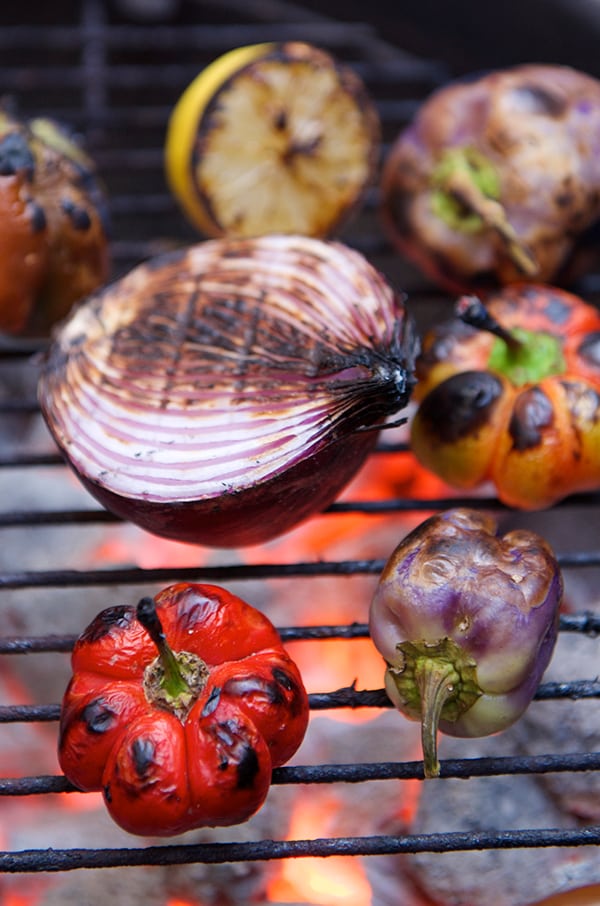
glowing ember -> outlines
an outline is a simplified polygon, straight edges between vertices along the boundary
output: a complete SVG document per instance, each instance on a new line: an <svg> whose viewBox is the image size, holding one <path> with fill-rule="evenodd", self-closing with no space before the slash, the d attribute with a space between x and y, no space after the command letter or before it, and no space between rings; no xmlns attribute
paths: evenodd
<svg viewBox="0 0 600 906"><path fill-rule="evenodd" d="M30 895L8 891L2 900L3 906L31 906L36 902L37 896L32 894Z"/></svg>
<svg viewBox="0 0 600 906"><path fill-rule="evenodd" d="M87 794L71 793L57 794L57 800L61 806L74 812L87 812L105 809L101 792L92 792Z"/></svg>
<svg viewBox="0 0 600 906"><path fill-rule="evenodd" d="M356 858L340 856L331 856L326 858L308 858L285 860L281 866L281 873L273 879L268 888L269 899L279 903L309 903L321 906L370 906L372 899L371 887L360 861ZM331 836L331 822L341 807L341 803L333 796L319 798L317 802L299 799L294 807L289 830L289 839L312 839L316 834Z"/></svg>
<svg viewBox="0 0 600 906"><path fill-rule="evenodd" d="M191 901L186 899L174 898L170 898L164 906L203 906L199 901Z"/></svg>

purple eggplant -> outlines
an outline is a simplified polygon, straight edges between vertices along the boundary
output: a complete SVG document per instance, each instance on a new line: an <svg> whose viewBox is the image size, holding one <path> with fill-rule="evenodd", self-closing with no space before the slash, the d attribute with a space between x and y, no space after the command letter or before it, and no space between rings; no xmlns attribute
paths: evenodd
<svg viewBox="0 0 600 906"><path fill-rule="evenodd" d="M582 247L582 239L600 219L600 80L566 66L529 64L498 71L441 87L421 105L412 123L395 139L384 167L381 188L383 222L394 244L436 282L452 292L479 291L529 278L541 282L559 282L562 274L574 277L573 251ZM580 255L579 269L588 266L584 255Z"/></svg>
<svg viewBox="0 0 600 906"><path fill-rule="evenodd" d="M370 610L370 635L387 664L385 681L388 697L407 717L421 721L425 777L438 777L437 730L458 737L482 737L506 729L523 714L533 697L555 647L564 582L555 556L546 541L529 530L515 530L499 536L496 522L490 515L464 508L455 508L426 520L402 540L389 559L378 582Z"/></svg>

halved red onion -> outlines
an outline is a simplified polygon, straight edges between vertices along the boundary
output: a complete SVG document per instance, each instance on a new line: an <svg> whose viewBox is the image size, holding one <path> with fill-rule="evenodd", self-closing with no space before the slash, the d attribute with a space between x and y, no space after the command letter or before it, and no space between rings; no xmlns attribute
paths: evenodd
<svg viewBox="0 0 600 906"><path fill-rule="evenodd" d="M158 535L205 545L229 547L263 542L285 532L331 503L359 468L374 445L378 431L368 429L404 407L410 395L416 339L401 298L361 254L341 244L297 236L265 236L257 239L216 239L147 262L81 304L57 330L43 364L38 394L46 422L65 458L86 487L106 508Z"/></svg>

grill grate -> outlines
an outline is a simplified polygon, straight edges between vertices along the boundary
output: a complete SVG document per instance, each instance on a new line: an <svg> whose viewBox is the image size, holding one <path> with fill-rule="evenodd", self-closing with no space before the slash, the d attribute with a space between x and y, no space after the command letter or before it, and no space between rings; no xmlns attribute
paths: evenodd
<svg viewBox="0 0 600 906"><path fill-rule="evenodd" d="M46 22L36 3L24 0L12 12L2 11L0 85L23 115L49 114L72 124L85 135L89 150L97 160L110 197L115 278L146 257L196 239L167 192L162 171L162 142L166 117L180 92L202 66L229 47L266 40L306 39L324 47L350 62L365 80L383 116L384 150L425 94L451 76L445 64L388 46L371 25L333 20L285 3L267 4L278 18L261 19L262 3L224 3L182 2L172 22L133 25L118 13L118 4L92 0L52 3L53 22ZM600 844L600 826L564 830L555 828L320 839L113 849L61 849L0 852L0 872L53 872L84 868L285 859L293 856L360 855L588 845ZM384 559L237 563L150 569L127 567L91 569L71 564L66 541L64 559L50 569L13 567L0 572L1 594L43 590L143 586L185 579L228 583L274 581L294 577L303 582L320 577L374 577L382 570ZM46 434L30 426L41 420L35 398L36 356L43 344L5 340L0 343L1 421L6 438L0 456L0 477L28 476L48 469L48 477L65 468ZM415 302L415 313L421 325L435 318L446 300L393 255L377 229L374 194L360 217L340 237L361 251ZM506 774L599 771L600 753L443 760L442 777L468 778ZM281 767L274 772L274 784L364 783L384 779L423 779L421 762L382 762L370 764ZM0 513L0 529L17 532L91 527L120 521L102 510L86 507L63 509L41 501L45 508L26 506ZM447 498L338 501L322 516L423 514L461 504L503 510L496 499ZM391 706L383 690L359 690L351 686L310 696L312 710ZM0 639L0 655L66 654L73 647L74 635L8 636ZM30 796L74 791L63 776L0 778L0 796ZM341 642L367 636L366 624L285 627L280 630L283 640L337 639ZM565 683L543 683L535 697L573 700L600 697L600 681L577 678ZM57 721L60 712L57 704L0 706L0 723ZM560 632L598 635L600 616L584 612L562 616ZM600 567L600 549L559 553L562 569L581 570ZM579 495L562 504L585 516L599 507L600 495ZM405 455L404 446L380 444L376 454ZM590 299L599 279L592 274L586 285ZM227 23L233 9L240 19L236 26Z"/></svg>

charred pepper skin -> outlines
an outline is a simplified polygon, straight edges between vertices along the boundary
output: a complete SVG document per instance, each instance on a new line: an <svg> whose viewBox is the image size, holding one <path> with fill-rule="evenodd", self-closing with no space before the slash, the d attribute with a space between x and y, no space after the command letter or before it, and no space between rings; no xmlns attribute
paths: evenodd
<svg viewBox="0 0 600 906"><path fill-rule="evenodd" d="M531 701L555 648L564 582L555 556L546 541L532 531L518 530L499 536L495 520L489 515L465 508L455 508L427 519L400 542L384 567L371 604L369 622L371 639L387 663L386 690L394 705L411 719L422 720L426 777L439 774L435 739L437 727L448 735L460 737L486 736L508 728L522 715Z"/></svg>
<svg viewBox="0 0 600 906"><path fill-rule="evenodd" d="M468 324L457 314L433 328L423 338L422 352L416 363L417 384L414 393L418 408L411 424L411 446L420 463L457 489L469 490L491 481L501 502L518 509L537 510L548 507L571 494L600 488L600 312L577 296L554 287L538 284L515 284L487 297L484 308L517 344L512 351L502 338ZM460 310L472 297L461 297L456 306Z"/></svg>
<svg viewBox="0 0 600 906"><path fill-rule="evenodd" d="M106 195L93 160L62 125L49 118L19 119L0 107L0 254L2 261L0 276L0 331L8 334L47 337L55 323L66 316L75 303L95 290L107 280L110 272L109 228Z"/></svg>
<svg viewBox="0 0 600 906"><path fill-rule="evenodd" d="M165 672L164 662L157 658L157 645L141 621L140 605L113 607L102 611L79 637L72 655L72 677L63 698L58 749L60 766L67 777L78 789L102 791L108 811L119 826L136 835L170 836L198 827L236 824L245 821L262 806L270 786L272 769L288 760L301 744L308 722L308 699L298 668L283 648L280 637L268 618L233 594L217 586L181 583L164 588L152 602L163 638L185 681L174 687L161 685Z"/></svg>

